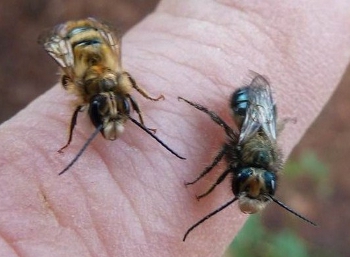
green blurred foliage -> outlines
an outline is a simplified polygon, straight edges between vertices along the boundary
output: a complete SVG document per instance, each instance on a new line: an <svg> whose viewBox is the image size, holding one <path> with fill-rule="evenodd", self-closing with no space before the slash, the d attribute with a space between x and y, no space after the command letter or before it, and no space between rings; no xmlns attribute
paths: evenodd
<svg viewBox="0 0 350 257"><path fill-rule="evenodd" d="M319 158L316 153L310 150L306 150L295 160L288 160L285 166L283 173L284 176L293 183L293 181L306 178L312 181L316 188L316 193L320 199L330 196L333 192L333 186L329 179L330 170L328 166L323 162Z"/></svg>
<svg viewBox="0 0 350 257"><path fill-rule="evenodd" d="M260 215L251 215L245 225L231 245L228 252L228 256L241 257L309 257L307 248L301 238L296 233L291 230L287 229L277 233L270 232L262 226Z"/></svg>

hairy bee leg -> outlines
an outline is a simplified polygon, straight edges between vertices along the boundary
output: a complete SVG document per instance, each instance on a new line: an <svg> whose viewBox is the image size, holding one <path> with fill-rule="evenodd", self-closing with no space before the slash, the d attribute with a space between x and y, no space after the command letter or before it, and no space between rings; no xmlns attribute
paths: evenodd
<svg viewBox="0 0 350 257"><path fill-rule="evenodd" d="M197 200L198 200L206 196L212 192L218 184L219 185L223 180L224 182L224 180L231 171L231 168L229 168L225 170L220 176L214 184L204 193L198 196L196 196Z"/></svg>
<svg viewBox="0 0 350 257"><path fill-rule="evenodd" d="M131 96L132 95L128 95L128 97L131 103L133 110L135 110L137 113L139 117L140 123L144 126L146 127L144 123L144 122L143 118L142 113L137 103ZM156 133L156 129L148 128L147 129L151 131L155 134Z"/></svg>
<svg viewBox="0 0 350 257"><path fill-rule="evenodd" d="M226 146L225 146L223 147L222 147L220 151L219 151L217 155L214 159L212 163L206 167L205 168L198 177L194 180L190 182L186 182L185 184L186 186L189 185L195 184L195 183L207 174L218 164L225 154L226 152Z"/></svg>
<svg viewBox="0 0 350 257"><path fill-rule="evenodd" d="M156 98L151 97L144 89L138 86L136 82L131 76L128 72L123 72L123 74L127 76L129 79L134 89L138 91L141 95L147 99L154 101L158 101L166 98L162 95L161 95Z"/></svg>
<svg viewBox="0 0 350 257"><path fill-rule="evenodd" d="M67 143L63 147L58 150L59 153L63 153L63 149L67 148L70 144L72 140L73 131L75 127L77 119L78 114L82 107L83 106L78 106L75 110L72 116L70 124L69 137Z"/></svg>
<svg viewBox="0 0 350 257"><path fill-rule="evenodd" d="M199 104L194 103L181 97L178 97L178 100L182 100L189 104L190 105L203 112L210 116L211 119L220 126L223 127L227 135L228 135L234 138L237 138L237 136L231 127L230 127L214 112L209 110L205 107Z"/></svg>

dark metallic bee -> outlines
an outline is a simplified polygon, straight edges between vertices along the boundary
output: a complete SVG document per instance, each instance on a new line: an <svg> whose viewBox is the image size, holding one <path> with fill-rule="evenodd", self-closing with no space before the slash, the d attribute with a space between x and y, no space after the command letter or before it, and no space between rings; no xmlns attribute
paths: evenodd
<svg viewBox="0 0 350 257"><path fill-rule="evenodd" d="M252 214L264 209L269 202L273 201L285 209L302 219L316 226L316 224L297 213L274 197L279 173L282 169L282 154L276 143L277 135L277 126L276 122L277 116L276 106L273 100L271 90L268 82L262 75L256 74L249 85L236 90L231 97L230 107L233 113L233 118L239 130L240 131L236 131L230 127L216 114L205 107L180 97L179 98L197 109L209 115L212 120L224 129L227 137L226 141L211 164L205 168L199 176L193 181L185 184L190 185L195 183L211 171L220 161L224 156L227 163L227 168L207 191L196 197L199 199L211 193L217 185L224 181L228 174L232 174L232 181L231 186L234 197L228 202L216 210L206 216L188 229L184 236L183 242L193 229L206 220L238 200L239 207L242 212Z"/></svg>
<svg viewBox="0 0 350 257"><path fill-rule="evenodd" d="M98 133L101 132L102 136L109 140L114 140L118 138L123 131L125 122L130 120L156 140L169 151L180 159L184 159L167 146L159 139L145 126L140 108L130 93L134 89L140 93L144 97L153 101L157 101L164 98L162 95L156 98L151 97L145 90L138 86L135 81L128 72L123 71L121 64L121 41L115 35L110 27L92 18L89 18L84 20L70 21L55 27L50 31L43 34L39 37L39 42L58 64L62 70L63 74L61 78L61 81L64 88L77 96L76 108L73 114L70 125L69 137L67 143L58 151L60 152L71 144L73 131L76 124L78 113L83 110L87 109L91 120L96 129L76 156L66 168L58 174L61 175L71 167ZM130 116L131 108L138 113L139 122Z"/></svg>

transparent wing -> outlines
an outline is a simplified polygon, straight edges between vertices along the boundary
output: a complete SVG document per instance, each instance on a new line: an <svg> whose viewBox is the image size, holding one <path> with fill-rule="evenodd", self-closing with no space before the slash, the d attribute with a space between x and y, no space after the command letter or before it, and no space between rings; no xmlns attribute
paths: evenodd
<svg viewBox="0 0 350 257"><path fill-rule="evenodd" d="M88 19L99 32L102 37L106 41L113 51L117 60L116 65L117 63L117 68L116 66L117 71L122 71L121 62L121 39L120 32L116 31L112 26L104 22L101 22L93 18L88 18Z"/></svg>
<svg viewBox="0 0 350 257"><path fill-rule="evenodd" d="M65 24L60 24L52 29L51 31L46 31L39 36L38 43L42 45L49 55L53 57L53 58L63 70L70 78L73 78L74 72L73 73L74 62L74 58L71 45L69 41L65 39L66 28Z"/></svg>
<svg viewBox="0 0 350 257"><path fill-rule="evenodd" d="M275 103L274 103L270 86L267 80L262 76L257 73L248 88L248 93L249 105L247 110L245 119L242 126L239 139L239 143L244 143L256 133L260 130L264 132L269 139L275 141L277 133L276 130L276 119L277 119Z"/></svg>
<svg viewBox="0 0 350 257"><path fill-rule="evenodd" d="M73 22L68 22L58 25L51 30L47 31L40 35L38 41L53 58L63 70L70 78L74 79L74 55L71 43L69 39L69 34L72 29L76 29L80 27L90 28L96 30L100 35L109 47L111 48L115 55L116 60L116 67L115 67L118 71L122 71L121 64L121 41L119 37L116 37L115 30L112 29L112 27L93 18L87 18L89 19Z"/></svg>

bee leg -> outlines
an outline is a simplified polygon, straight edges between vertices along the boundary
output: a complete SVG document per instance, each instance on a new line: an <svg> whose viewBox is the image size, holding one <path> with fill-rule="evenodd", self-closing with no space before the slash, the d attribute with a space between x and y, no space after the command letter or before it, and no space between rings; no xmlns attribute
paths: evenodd
<svg viewBox="0 0 350 257"><path fill-rule="evenodd" d="M156 129L148 128L145 126L143 118L142 113L136 101L129 95L128 96L128 97L130 100L132 107L137 113L139 117L140 123L155 134L156 133Z"/></svg>
<svg viewBox="0 0 350 257"><path fill-rule="evenodd" d="M196 196L197 200L198 200L206 196L212 192L216 186L220 184L226 177L231 171L231 169L229 168L225 170L220 176L214 184L204 193L198 196Z"/></svg>
<svg viewBox="0 0 350 257"><path fill-rule="evenodd" d="M69 137L67 143L63 147L58 150L59 153L63 153L63 149L67 148L70 144L72 140L73 131L76 124L77 118L79 112L83 106L78 106L75 110L71 119L69 134Z"/></svg>
<svg viewBox="0 0 350 257"><path fill-rule="evenodd" d="M206 167L196 179L190 182L186 182L185 184L186 186L194 184L203 177L211 171L219 162L222 159L226 152L226 147L224 146L218 153L216 157L214 159L212 163Z"/></svg>
<svg viewBox="0 0 350 257"><path fill-rule="evenodd" d="M178 100L182 100L189 104L190 105L203 112L210 116L211 119L220 126L223 127L227 135L233 138L237 138L237 136L233 130L215 113L214 112L209 110L205 107L199 104L195 103L192 102L181 97L178 97Z"/></svg>
<svg viewBox="0 0 350 257"><path fill-rule="evenodd" d="M166 98L162 95L161 95L156 98L151 97L144 89L138 86L136 82L131 76L128 72L123 72L123 74L127 76L129 79L134 89L138 91L141 95L147 99L154 101L158 101L159 100L164 99Z"/></svg>

